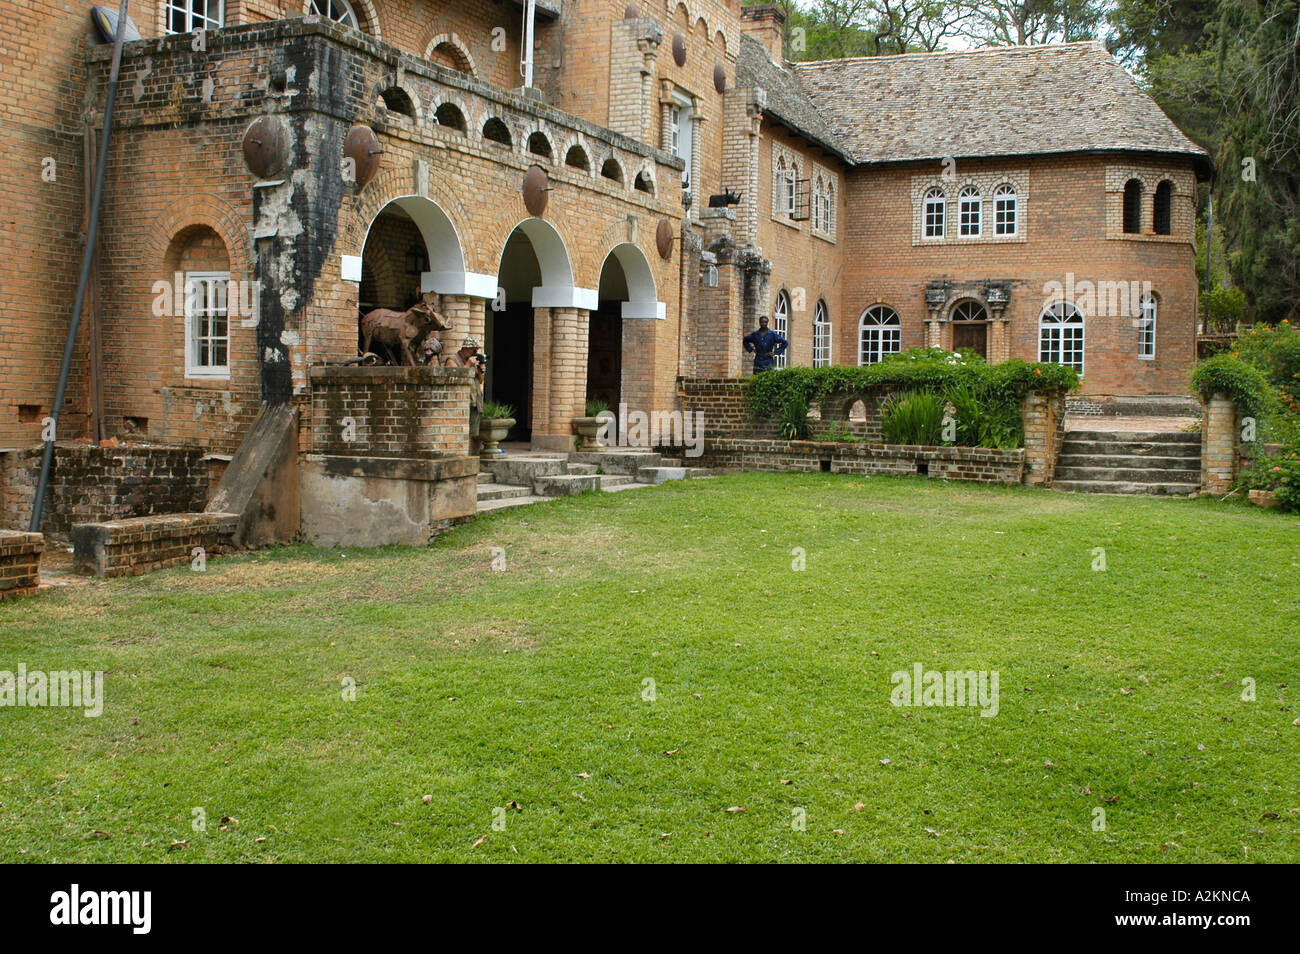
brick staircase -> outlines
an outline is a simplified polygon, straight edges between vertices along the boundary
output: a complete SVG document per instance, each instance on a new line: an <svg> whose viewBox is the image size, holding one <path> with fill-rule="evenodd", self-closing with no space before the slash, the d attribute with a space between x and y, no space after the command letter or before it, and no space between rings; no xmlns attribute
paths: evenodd
<svg viewBox="0 0 1300 954"><path fill-rule="evenodd" d="M1201 477L1201 439L1200 434L1176 431L1116 431L1074 430L1066 432L1052 485L1057 490L1118 494L1190 495L1199 492Z"/></svg>
<svg viewBox="0 0 1300 954"><path fill-rule="evenodd" d="M545 499L591 491L617 491L643 488L673 480L710 476L706 469L685 467L680 460L667 459L652 451L632 448L619 448L563 454L533 453L503 456L481 462L477 488L478 512L486 512L534 503Z"/></svg>

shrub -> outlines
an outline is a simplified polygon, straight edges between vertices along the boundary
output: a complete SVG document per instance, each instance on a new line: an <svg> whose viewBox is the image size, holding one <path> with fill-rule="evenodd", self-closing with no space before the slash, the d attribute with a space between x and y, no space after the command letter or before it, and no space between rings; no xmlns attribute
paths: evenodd
<svg viewBox="0 0 1300 954"><path fill-rule="evenodd" d="M1211 329L1223 332L1232 332L1239 322L1245 318L1246 310L1246 299L1242 289L1235 287L1217 286L1205 296L1209 325Z"/></svg>
<svg viewBox="0 0 1300 954"><path fill-rule="evenodd" d="M1274 491L1282 509L1290 511L1300 511L1300 451L1290 449L1276 455L1256 458L1239 476L1235 486L1242 494L1255 489Z"/></svg>
<svg viewBox="0 0 1300 954"><path fill-rule="evenodd" d="M892 396L884 403L881 429L882 443L889 444L939 446L942 442L945 400L933 391L921 390L910 390Z"/></svg>
<svg viewBox="0 0 1300 954"><path fill-rule="evenodd" d="M938 349L915 349L889 356L880 362L862 367L830 366L816 368L796 367L764 372L745 379L748 410L753 417L771 417L779 414L789 395L799 395L807 406L815 401L826 407L832 395L843 395L880 389L905 390L926 389L941 393L958 384L968 384L987 401L1001 405L1013 405L1018 409L1019 401L1029 392L1068 391L1078 386L1078 373L1064 365L1043 363L1032 364L1016 359L992 366L972 353L954 354Z"/></svg>
<svg viewBox="0 0 1300 954"><path fill-rule="evenodd" d="M486 402L483 407L480 416L484 419L494 419L513 418L515 413L515 408L511 405L495 402Z"/></svg>
<svg viewBox="0 0 1300 954"><path fill-rule="evenodd" d="M833 422L828 425L823 433L818 439L822 441L836 443L861 443L862 439L857 436L846 426L839 422Z"/></svg>
<svg viewBox="0 0 1300 954"><path fill-rule="evenodd" d="M1208 358L1198 363L1192 374L1192 386L1202 395L1223 394L1232 400L1241 414L1263 420L1269 418L1278 408L1277 396L1263 372L1258 368L1232 353L1223 353Z"/></svg>
<svg viewBox="0 0 1300 954"><path fill-rule="evenodd" d="M1234 350L1244 361L1262 371L1274 387L1278 389L1287 409L1293 411L1300 411L1300 334L1296 333L1288 322L1284 321L1275 326L1257 323L1241 335Z"/></svg>
<svg viewBox="0 0 1300 954"><path fill-rule="evenodd" d="M795 393L791 393L782 406L779 430L782 437L787 440L798 440L807 438L811 430L808 420L808 405L806 399Z"/></svg>
<svg viewBox="0 0 1300 954"><path fill-rule="evenodd" d="M610 409L609 403L602 399L587 399L585 406L585 413L587 417L596 417L603 412Z"/></svg>

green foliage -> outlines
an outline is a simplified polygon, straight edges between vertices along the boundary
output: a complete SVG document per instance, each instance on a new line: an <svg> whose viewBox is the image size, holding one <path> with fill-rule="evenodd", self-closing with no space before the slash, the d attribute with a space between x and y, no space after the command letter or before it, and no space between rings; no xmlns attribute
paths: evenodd
<svg viewBox="0 0 1300 954"><path fill-rule="evenodd" d="M587 417L595 417L602 413L610 409L608 402L602 399L588 399L585 404L585 413Z"/></svg>
<svg viewBox="0 0 1300 954"><path fill-rule="evenodd" d="M500 419L513 418L515 413L515 408L507 404L495 402L486 402L483 407L480 416L484 419Z"/></svg>
<svg viewBox="0 0 1300 954"><path fill-rule="evenodd" d="M1192 384L1196 391L1202 395L1223 394L1232 400L1242 415L1254 417L1262 421L1270 417L1278 408L1278 399L1267 378L1259 369L1231 353L1222 353L1198 362L1192 373Z"/></svg>
<svg viewBox="0 0 1300 954"><path fill-rule="evenodd" d="M1240 473L1235 488L1244 493L1256 489L1274 491L1283 511L1300 511L1300 451L1292 448L1275 455L1257 457Z"/></svg>
<svg viewBox="0 0 1300 954"><path fill-rule="evenodd" d="M836 443L861 443L863 439L855 435L852 430L840 422L836 421L830 423L817 439L821 441Z"/></svg>
<svg viewBox="0 0 1300 954"><path fill-rule="evenodd" d="M1234 331L1238 323L1245 319L1247 308L1245 295L1240 288L1220 286L1212 289L1204 298L1209 327L1212 331L1230 332Z"/></svg>
<svg viewBox="0 0 1300 954"><path fill-rule="evenodd" d="M1262 371L1273 386L1279 390L1284 405L1288 411L1300 411L1300 333L1296 333L1288 322L1284 321L1275 326L1257 323L1240 336L1234 350L1245 361Z"/></svg>
<svg viewBox="0 0 1300 954"><path fill-rule="evenodd" d="M1022 446L1024 438L1023 423L1020 415L1019 400L982 392L967 382L962 382L947 391L947 401L953 407L956 426L956 445L961 446L1012 449Z"/></svg>
<svg viewBox="0 0 1300 954"><path fill-rule="evenodd" d="M808 421L808 415L809 409L807 399L796 393L791 393L787 397L781 409L779 432L784 440L799 440L806 439L812 431Z"/></svg>
<svg viewBox="0 0 1300 954"><path fill-rule="evenodd" d="M957 407L959 445L1010 448L1022 446L1023 434L1019 405L1024 396L1031 392L1066 392L1078 386L1078 375L1073 369L1057 364L1031 364L1017 359L992 366L974 354L957 355L938 349L916 349L891 356L876 364L860 367L789 368L762 373L746 379L747 403L751 415L757 418L777 416L793 396L801 401L804 408L816 400L823 408L856 394L885 390L921 390L966 401L966 413Z"/></svg>
<svg viewBox="0 0 1300 954"><path fill-rule="evenodd" d="M935 392L922 390L911 390L890 397L882 408L883 414L881 429L882 442L886 444L938 446L942 444L945 403L943 398Z"/></svg>

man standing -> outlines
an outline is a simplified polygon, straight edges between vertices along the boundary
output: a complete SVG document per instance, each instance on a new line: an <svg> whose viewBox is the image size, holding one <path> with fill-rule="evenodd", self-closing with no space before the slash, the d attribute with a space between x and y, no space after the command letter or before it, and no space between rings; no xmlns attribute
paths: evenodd
<svg viewBox="0 0 1300 954"><path fill-rule="evenodd" d="M445 360L444 365L450 367L469 367L475 370L470 382L470 400L469 427L471 456L479 456L479 433L480 417L484 401L483 385L487 357L481 352L479 343L474 337L468 337L463 340L461 348Z"/></svg>
<svg viewBox="0 0 1300 954"><path fill-rule="evenodd" d="M786 338L768 329L769 319L764 315L759 318L759 328L744 337L743 344L745 352L754 354L754 369L755 374L775 368L775 357L784 353L790 344Z"/></svg>

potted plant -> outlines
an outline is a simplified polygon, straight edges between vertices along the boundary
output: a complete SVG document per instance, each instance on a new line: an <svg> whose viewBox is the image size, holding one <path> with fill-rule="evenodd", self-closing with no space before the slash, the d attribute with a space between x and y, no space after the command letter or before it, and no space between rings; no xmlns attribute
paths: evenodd
<svg viewBox="0 0 1300 954"><path fill-rule="evenodd" d="M586 416L572 419L573 425L584 445L598 443L597 439L601 428L605 421L599 415L609 410L608 402L600 399L590 399L586 401L585 410Z"/></svg>
<svg viewBox="0 0 1300 954"><path fill-rule="evenodd" d="M482 443L481 458L489 458L500 454L499 442L504 439L515 423L513 406L496 402L486 402L483 407L480 416L479 436Z"/></svg>

